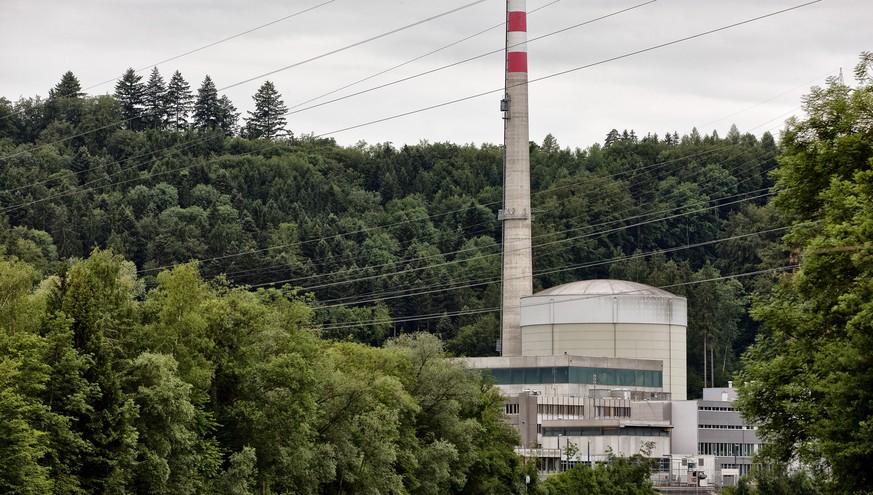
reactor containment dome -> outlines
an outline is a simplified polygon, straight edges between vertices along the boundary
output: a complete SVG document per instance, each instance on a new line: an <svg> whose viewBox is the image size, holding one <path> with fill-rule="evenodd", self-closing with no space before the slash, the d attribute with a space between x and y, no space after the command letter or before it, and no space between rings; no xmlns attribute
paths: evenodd
<svg viewBox="0 0 873 495"><path fill-rule="evenodd" d="M560 285L521 299L520 318L522 356L551 356L565 354L582 356L658 360L664 363L663 389L671 394L672 400L685 400L687 379L686 356L687 299L663 290L639 283L616 280L589 280Z"/></svg>

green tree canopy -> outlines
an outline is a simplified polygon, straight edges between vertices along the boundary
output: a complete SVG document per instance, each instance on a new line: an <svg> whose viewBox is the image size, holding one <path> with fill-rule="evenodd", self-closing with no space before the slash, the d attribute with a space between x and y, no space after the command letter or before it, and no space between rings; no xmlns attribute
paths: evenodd
<svg viewBox="0 0 873 495"><path fill-rule="evenodd" d="M145 86L142 82L142 77L135 72L133 68L129 68L123 75L116 84L115 89L115 97L121 103L122 113L126 128L132 130L141 130L143 125L143 115L145 107Z"/></svg>
<svg viewBox="0 0 873 495"><path fill-rule="evenodd" d="M193 109L193 105L194 97L187 82L179 71L175 71L168 84L166 94L167 108L166 123L169 128L178 132L187 129L189 123L188 119Z"/></svg>
<svg viewBox="0 0 873 495"><path fill-rule="evenodd" d="M249 112L245 128L246 136L252 139L275 139L284 135L287 131L285 130L286 122L285 115L288 111L279 93L271 81L265 81L253 97L255 104L255 110Z"/></svg>
<svg viewBox="0 0 873 495"><path fill-rule="evenodd" d="M854 89L833 78L824 88L816 88L804 99L805 118L788 121L777 178L777 207L790 220L791 230L784 240L800 263L793 273L783 276L778 286L757 301L753 315L765 323L765 331L746 356L742 382L740 405L747 418L757 423L766 446L764 455L783 463L799 460L827 479L833 493L869 493L873 478L868 466L873 460L873 310L873 264L870 257L873 217L873 121L868 117L873 111L873 81L861 77ZM873 60L873 54L865 53L859 66L859 77Z"/></svg>

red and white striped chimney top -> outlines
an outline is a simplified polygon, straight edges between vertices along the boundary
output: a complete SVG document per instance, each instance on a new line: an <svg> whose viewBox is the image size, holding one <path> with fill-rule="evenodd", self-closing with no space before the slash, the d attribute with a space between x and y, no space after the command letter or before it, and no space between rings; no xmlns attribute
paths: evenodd
<svg viewBox="0 0 873 495"><path fill-rule="evenodd" d="M507 71L510 73L528 73L527 56L527 45L526 0L508 0L507 37Z"/></svg>

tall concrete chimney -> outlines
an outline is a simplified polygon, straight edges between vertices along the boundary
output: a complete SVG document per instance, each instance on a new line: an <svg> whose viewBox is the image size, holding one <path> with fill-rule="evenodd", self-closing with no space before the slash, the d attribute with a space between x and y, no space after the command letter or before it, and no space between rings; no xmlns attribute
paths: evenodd
<svg viewBox="0 0 873 495"><path fill-rule="evenodd" d="M505 96L501 103L504 121L504 183L503 208L498 215L503 224L503 243L501 329L500 351L503 356L521 356L520 298L532 294L532 270L529 137L526 0L507 0L506 67Z"/></svg>

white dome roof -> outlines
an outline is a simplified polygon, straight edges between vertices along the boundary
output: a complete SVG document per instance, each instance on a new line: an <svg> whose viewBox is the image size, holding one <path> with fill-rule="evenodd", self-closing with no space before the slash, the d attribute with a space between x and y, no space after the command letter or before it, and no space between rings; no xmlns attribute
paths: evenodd
<svg viewBox="0 0 873 495"><path fill-rule="evenodd" d="M541 296L550 296L561 295L565 296L580 295L613 295L646 296L675 297L675 295L667 291L639 283L629 281L605 279L598 279L594 280L577 281L546 289L535 294L534 297Z"/></svg>

